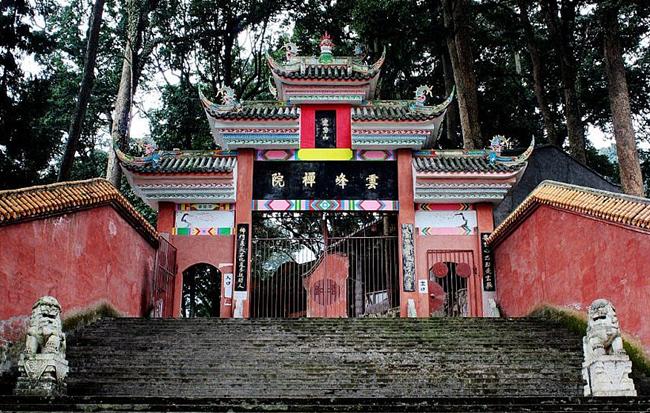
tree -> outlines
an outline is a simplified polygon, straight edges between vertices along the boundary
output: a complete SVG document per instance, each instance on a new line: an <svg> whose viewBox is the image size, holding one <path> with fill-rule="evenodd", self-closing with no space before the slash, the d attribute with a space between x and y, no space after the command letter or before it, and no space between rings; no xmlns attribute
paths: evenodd
<svg viewBox="0 0 650 413"><path fill-rule="evenodd" d="M483 147L479 119L479 113L476 76L474 70L474 61L472 55L470 29L470 9L469 0L442 0L445 25L448 29L447 38L450 59L456 84L460 119L464 149L471 149Z"/></svg>
<svg viewBox="0 0 650 413"><path fill-rule="evenodd" d="M579 0L563 0L559 9L557 0L541 0L542 8L554 47L558 53L560 65L560 69L564 99L564 112L566 120L570 152L577 160L586 163L584 128L580 113L580 105L576 89L577 69L573 45L573 26L575 22L576 10L579 5Z"/></svg>
<svg viewBox="0 0 650 413"><path fill-rule="evenodd" d="M533 84L537 103L543 118L547 140L551 143L561 147L563 143L564 137L560 137L555 125L555 118L545 90L544 62L536 34L529 18L529 9L525 0L518 0L519 16L526 40L527 48L531 60Z"/></svg>
<svg viewBox="0 0 650 413"><path fill-rule="evenodd" d="M625 193L638 196L643 196L644 192L639 156L636 145L635 133L632 121L630 102L619 32L619 8L615 1L601 5L601 17L604 34L603 51L608 84L608 93L612 115L621 183Z"/></svg>
<svg viewBox="0 0 650 413"><path fill-rule="evenodd" d="M71 172L78 142L80 138L82 130L82 124L89 102L94 80L94 73L99 41L99 37L105 0L96 0L93 7L88 35L83 74L82 80L74 111L71 119L67 142L58 177L58 181L63 181L69 179Z"/></svg>
<svg viewBox="0 0 650 413"><path fill-rule="evenodd" d="M111 140L121 150L126 150L128 144L130 120L133 96L136 90L147 54L143 47L144 32L148 27L148 15L151 9L155 7L156 2L148 0L129 0L127 7L128 21L126 30L127 38L124 53L120 83L115 102L115 109L112 117ZM121 171L114 149L109 152L106 178L117 187L120 187Z"/></svg>
<svg viewBox="0 0 650 413"><path fill-rule="evenodd" d="M57 145L56 135L43 120L47 113L49 101L52 95L52 81L47 75L37 76L24 73L20 60L26 55L48 56L52 50L52 44L43 30L36 28L28 23L34 18L36 11L29 2L19 0L11 2L0 2L0 188L4 189L30 185L42 182L42 175L47 168L51 153Z"/></svg>

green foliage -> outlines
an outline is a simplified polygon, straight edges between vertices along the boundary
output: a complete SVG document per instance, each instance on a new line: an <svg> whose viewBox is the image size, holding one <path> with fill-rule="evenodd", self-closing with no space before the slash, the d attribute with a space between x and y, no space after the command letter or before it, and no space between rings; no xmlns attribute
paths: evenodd
<svg viewBox="0 0 650 413"><path fill-rule="evenodd" d="M605 155L599 153L590 142L587 142L586 150L587 162L588 165L597 172L612 182L616 183L620 183L618 163L613 162Z"/></svg>
<svg viewBox="0 0 650 413"><path fill-rule="evenodd" d="M161 107L153 111L151 117L151 131L160 149L170 150L175 148L192 149L214 149L214 144L204 112L198 98L197 87L184 78L179 84L162 86L162 103Z"/></svg>
<svg viewBox="0 0 650 413"><path fill-rule="evenodd" d="M156 227L157 215L157 211L153 209L142 201L142 199L138 197L134 194L132 189L124 176L121 182L120 191L131 204L152 226Z"/></svg>
<svg viewBox="0 0 650 413"><path fill-rule="evenodd" d="M317 0L243 1L173 0L156 3L147 37L150 49L145 58L140 90L150 98L158 93L160 100L148 114L151 136L162 149L209 149L215 147L197 96L197 86L201 83L207 96L214 98L220 85L231 85L241 100L272 98L267 88L269 73L265 58L267 52L282 61L281 45L289 39L299 44L303 54L317 55L320 36L328 30L335 43L334 55L351 55L357 43L364 45L366 62L374 62L386 47L387 54L377 91L382 99L412 99L417 85L433 85L434 95L428 103L440 102L445 96L442 58L447 55L446 35L439 1L373 0L322 2ZM74 0L61 4L46 0L31 3L21 0L2 4L0 19L0 177L0 187L7 188L50 182L55 176L79 85L84 56L87 23L93 0ZM542 121L533 90L531 61L516 1L470 1L470 29L479 95L479 116L485 146L493 135L500 134L510 138L515 146L526 146L533 135L539 143L545 140ZM604 7L618 7L631 103L639 140L650 140L650 48L646 40L650 27L650 7L644 2L576 2L576 21L569 28L578 64L578 92L583 120L611 134L611 118L603 60L600 10ZM108 149L112 110L120 76L127 21L126 2L108 1L105 7L93 93L84 122L73 179L104 175L103 160ZM545 91L560 134L567 135L563 123L563 94L559 78L559 55L554 49L538 3L530 3L528 15L544 62ZM617 167L588 149L589 166L617 181ZM20 63L29 58L39 66L25 73ZM440 145L456 145L441 139ZM142 98L136 95L136 108ZM644 168L647 180L647 159Z"/></svg>

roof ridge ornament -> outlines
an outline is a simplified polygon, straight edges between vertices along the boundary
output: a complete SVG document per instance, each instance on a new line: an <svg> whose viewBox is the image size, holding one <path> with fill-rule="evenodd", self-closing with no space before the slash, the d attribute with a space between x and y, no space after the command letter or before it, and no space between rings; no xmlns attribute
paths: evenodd
<svg viewBox="0 0 650 413"><path fill-rule="evenodd" d="M274 85L271 77L268 80L268 84L269 90L273 97L276 99L278 98L278 94L277 89Z"/></svg>
<svg viewBox="0 0 650 413"><path fill-rule="evenodd" d="M517 156L501 156L501 152L503 148L509 148L511 143L510 140L501 135L497 135L491 139L491 150L486 154L490 163L497 163L505 165L519 165L527 162L535 147L535 140L534 135L531 139L531 141L528 147L524 152Z"/></svg>
<svg viewBox="0 0 650 413"><path fill-rule="evenodd" d="M236 97L235 92L233 88L225 85L218 88L216 96L221 96L221 104L217 104L209 100L203 93L201 86L199 84L198 90L200 99L205 109L211 108L217 112L237 111L241 110L242 105Z"/></svg>
<svg viewBox="0 0 650 413"><path fill-rule="evenodd" d="M386 48L384 45L382 53L379 59L370 67L369 71L372 72L379 71L381 67L382 67L386 57Z"/></svg>
<svg viewBox="0 0 650 413"><path fill-rule="evenodd" d="M280 49L284 49L285 51L285 56L287 63L294 63L294 59L298 57L298 52L299 54L300 50L299 46L295 44L296 43L290 41L290 42L285 43Z"/></svg>
<svg viewBox="0 0 650 413"><path fill-rule="evenodd" d="M332 50L335 45L331 39L331 37L327 31L323 35L319 44L320 50L319 63L324 64L328 64L333 63L333 59Z"/></svg>
<svg viewBox="0 0 650 413"><path fill-rule="evenodd" d="M415 91L415 98L408 106L409 111L419 113L427 114L440 113L444 112L453 100L455 92L455 87L453 87L448 97L440 104L433 106L426 106L425 104L427 96L433 97L433 87L426 85L419 85Z"/></svg>

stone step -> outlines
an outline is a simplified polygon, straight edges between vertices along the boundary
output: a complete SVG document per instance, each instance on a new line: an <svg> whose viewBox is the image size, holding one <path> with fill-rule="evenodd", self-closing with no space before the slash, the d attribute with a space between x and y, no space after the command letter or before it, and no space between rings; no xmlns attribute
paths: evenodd
<svg viewBox="0 0 650 413"><path fill-rule="evenodd" d="M505 413L526 411L547 412L639 412L650 411L650 400L646 398L607 398L603 399L567 398L502 398L494 397L467 399L463 398L370 398L340 399L290 398L276 399L266 398L255 400L246 399L192 398L175 398L157 397L151 398L97 397L76 397L53 401L41 399L0 396L0 412L129 412L136 411L145 413L160 412L216 412L257 411L294 413L299 412L499 412Z"/></svg>

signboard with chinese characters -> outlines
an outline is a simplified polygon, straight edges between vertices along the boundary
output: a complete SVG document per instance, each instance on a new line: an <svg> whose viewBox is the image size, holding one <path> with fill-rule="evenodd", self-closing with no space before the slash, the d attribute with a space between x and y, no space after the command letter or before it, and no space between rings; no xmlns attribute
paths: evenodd
<svg viewBox="0 0 650 413"><path fill-rule="evenodd" d="M482 260L483 276L483 287L484 291L495 291L495 278L494 265L492 253L491 248L485 243L491 234L491 233L480 233L481 243Z"/></svg>
<svg viewBox="0 0 650 413"><path fill-rule="evenodd" d="M315 144L316 148L335 148L337 143L336 128L336 110L317 110L315 113Z"/></svg>
<svg viewBox="0 0 650 413"><path fill-rule="evenodd" d="M375 162L353 161L317 161L313 162L277 161L271 162L255 161L254 168L253 199L260 200L287 199L298 200L321 199L358 200L362 199L373 200L397 200L397 167L395 161Z"/></svg>
<svg viewBox="0 0 650 413"><path fill-rule="evenodd" d="M235 280L235 291L247 291L247 277L249 254L248 255L249 224L237 224L236 245L236 257Z"/></svg>

